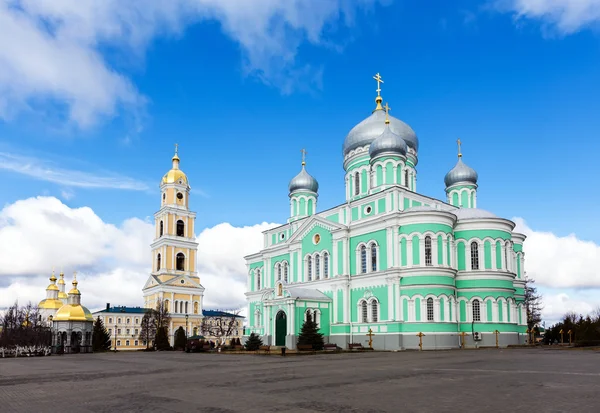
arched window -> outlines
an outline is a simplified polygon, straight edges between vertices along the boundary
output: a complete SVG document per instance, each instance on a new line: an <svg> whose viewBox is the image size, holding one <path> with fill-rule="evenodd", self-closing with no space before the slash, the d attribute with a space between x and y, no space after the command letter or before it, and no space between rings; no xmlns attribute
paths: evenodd
<svg viewBox="0 0 600 413"><path fill-rule="evenodd" d="M256 271L257 289L258 290L262 289L261 288L261 273L260 269L257 269Z"/></svg>
<svg viewBox="0 0 600 413"><path fill-rule="evenodd" d="M366 246L362 245L360 249L361 269L361 273L366 273L367 271L367 255Z"/></svg>
<svg viewBox="0 0 600 413"><path fill-rule="evenodd" d="M185 269L185 258L184 254L180 252L176 256L176 269L179 271L184 271Z"/></svg>
<svg viewBox="0 0 600 413"><path fill-rule="evenodd" d="M505 245L505 252L504 256L505 264L504 266L506 271L508 271L508 258L509 244L508 240Z"/></svg>
<svg viewBox="0 0 600 413"><path fill-rule="evenodd" d="M193 329L193 334L195 337L198 333L198 329L199 328L195 327Z"/></svg>
<svg viewBox="0 0 600 413"><path fill-rule="evenodd" d="M321 279L320 278L320 256L321 255L317 254L315 256L315 280Z"/></svg>
<svg viewBox="0 0 600 413"><path fill-rule="evenodd" d="M371 303L371 321L375 323L376 322L378 322L378 304L377 300L373 300Z"/></svg>
<svg viewBox="0 0 600 413"><path fill-rule="evenodd" d="M182 220L178 220L176 226L176 235L179 236L183 237L184 235L184 231L185 225L183 221Z"/></svg>
<svg viewBox="0 0 600 413"><path fill-rule="evenodd" d="M366 301L362 301L361 306L361 322L365 323L368 322L368 310L367 303Z"/></svg>
<svg viewBox="0 0 600 413"><path fill-rule="evenodd" d="M257 310L255 313L255 327L257 327L261 325L260 315L260 311Z"/></svg>
<svg viewBox="0 0 600 413"><path fill-rule="evenodd" d="M162 220L161 219L159 226L159 236L162 236L163 234L164 228L164 224Z"/></svg>
<svg viewBox="0 0 600 413"><path fill-rule="evenodd" d="M283 264L283 281L284 283L288 283L288 264L287 262Z"/></svg>
<svg viewBox="0 0 600 413"><path fill-rule="evenodd" d="M409 173L408 169L405 169L404 174L404 182L406 187L408 188L409 186Z"/></svg>
<svg viewBox="0 0 600 413"><path fill-rule="evenodd" d="M198 302L194 302L194 314L198 314Z"/></svg>
<svg viewBox="0 0 600 413"><path fill-rule="evenodd" d="M169 312L170 311L169 308L169 300L165 300L164 303L164 307L165 311Z"/></svg>
<svg viewBox="0 0 600 413"><path fill-rule="evenodd" d="M312 281L312 257L308 256L307 259L307 275L308 281Z"/></svg>
<svg viewBox="0 0 600 413"><path fill-rule="evenodd" d="M371 250L371 271L377 271L377 248L376 244L372 243L370 248Z"/></svg>
<svg viewBox="0 0 600 413"><path fill-rule="evenodd" d="M323 274L324 278L328 278L329 276L329 256L327 252L326 251L323 255Z"/></svg>
<svg viewBox="0 0 600 413"><path fill-rule="evenodd" d="M282 277L282 270L281 265L279 262L277 265L277 280L280 281L281 281Z"/></svg>
<svg viewBox="0 0 600 413"><path fill-rule="evenodd" d="M478 243L474 241L471 244L471 267L474 271L479 269L479 260L478 247Z"/></svg>
<svg viewBox="0 0 600 413"><path fill-rule="evenodd" d="M360 193L360 174L358 171L355 175L355 195L359 195Z"/></svg>
<svg viewBox="0 0 600 413"><path fill-rule="evenodd" d="M427 299L427 320L430 321L434 321L434 306L433 297L432 299L431 297Z"/></svg>
<svg viewBox="0 0 600 413"><path fill-rule="evenodd" d="M426 266L432 266L432 241L430 236L426 236L425 239L425 262Z"/></svg>
<svg viewBox="0 0 600 413"><path fill-rule="evenodd" d="M161 267L161 255L159 252L157 255L157 263L156 270L159 271Z"/></svg>
<svg viewBox="0 0 600 413"><path fill-rule="evenodd" d="M188 302L185 302L185 313L188 313Z"/></svg>
<svg viewBox="0 0 600 413"><path fill-rule="evenodd" d="M479 300L475 299L473 302L472 307L473 317L473 321L481 321L480 302Z"/></svg>

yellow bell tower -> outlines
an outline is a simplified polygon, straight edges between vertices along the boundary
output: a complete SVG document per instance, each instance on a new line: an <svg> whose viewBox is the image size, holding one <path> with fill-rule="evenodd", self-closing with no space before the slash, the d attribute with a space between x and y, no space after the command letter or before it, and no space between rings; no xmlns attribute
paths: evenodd
<svg viewBox="0 0 600 413"><path fill-rule="evenodd" d="M160 182L160 209L155 214L155 238L151 246L152 268L151 274L143 289L145 307L154 308L160 298L165 302L172 318L169 334L172 340L175 329L181 326L189 332L200 325L202 314L202 304L204 289L201 284L196 269L197 244L195 240L195 223L196 213L189 210L190 186L186 175L180 168L180 159L178 155L178 145L175 145L175 153L172 159L172 167L163 177Z"/></svg>

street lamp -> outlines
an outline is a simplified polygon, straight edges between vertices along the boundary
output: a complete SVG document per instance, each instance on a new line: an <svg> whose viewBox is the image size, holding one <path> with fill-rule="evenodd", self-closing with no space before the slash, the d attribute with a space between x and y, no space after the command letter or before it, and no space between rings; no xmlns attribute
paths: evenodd
<svg viewBox="0 0 600 413"><path fill-rule="evenodd" d="M115 337L115 341L114 352L117 352L117 324L115 324L114 331Z"/></svg>
<svg viewBox="0 0 600 413"><path fill-rule="evenodd" d="M188 320L189 316L187 313L185 316L186 323L185 334L187 340L188 324Z"/></svg>

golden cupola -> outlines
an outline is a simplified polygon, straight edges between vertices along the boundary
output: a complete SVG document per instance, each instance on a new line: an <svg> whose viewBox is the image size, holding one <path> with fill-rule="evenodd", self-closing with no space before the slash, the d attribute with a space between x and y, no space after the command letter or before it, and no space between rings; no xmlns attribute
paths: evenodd
<svg viewBox="0 0 600 413"><path fill-rule="evenodd" d="M74 279L72 283L73 287L69 292L68 297L68 303L64 305L58 310L53 319L53 321L94 321L93 317L90 311L85 307L81 305L81 294L77 287L78 283L76 279L76 274L74 274Z"/></svg>
<svg viewBox="0 0 600 413"><path fill-rule="evenodd" d="M179 183L183 184L188 185L188 179L186 175L179 167L180 159L178 156L178 145L176 145L175 153L172 159L172 169L167 172L162 179L162 184L168 184Z"/></svg>
<svg viewBox="0 0 600 413"><path fill-rule="evenodd" d="M64 272L61 271L59 275L58 285L59 287L58 299L62 301L66 304L67 298L68 300L68 295L66 294L65 289Z"/></svg>
<svg viewBox="0 0 600 413"><path fill-rule="evenodd" d="M53 270L50 280L50 284L46 289L47 295L46 299L42 300L38 305L38 309L54 310L58 309L63 306L63 302L58 299L59 289L56 284L57 279L55 276Z"/></svg>

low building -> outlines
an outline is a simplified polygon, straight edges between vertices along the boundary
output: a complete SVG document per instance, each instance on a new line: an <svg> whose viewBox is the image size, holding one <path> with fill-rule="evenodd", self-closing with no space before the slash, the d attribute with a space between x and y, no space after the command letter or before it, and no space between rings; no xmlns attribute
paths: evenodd
<svg viewBox="0 0 600 413"><path fill-rule="evenodd" d="M204 336L207 340L212 341L217 345L223 344L228 345L232 339L242 339L244 331L243 324L244 317L237 314L215 310L203 310L203 318L200 330L200 334ZM196 335L198 331L194 329L192 334Z"/></svg>
<svg viewBox="0 0 600 413"><path fill-rule="evenodd" d="M92 313L96 320L99 316L112 339L112 349L123 350L139 350L147 348L146 340L140 339L141 325L143 317L147 309L141 307L111 306L107 302L106 309Z"/></svg>

